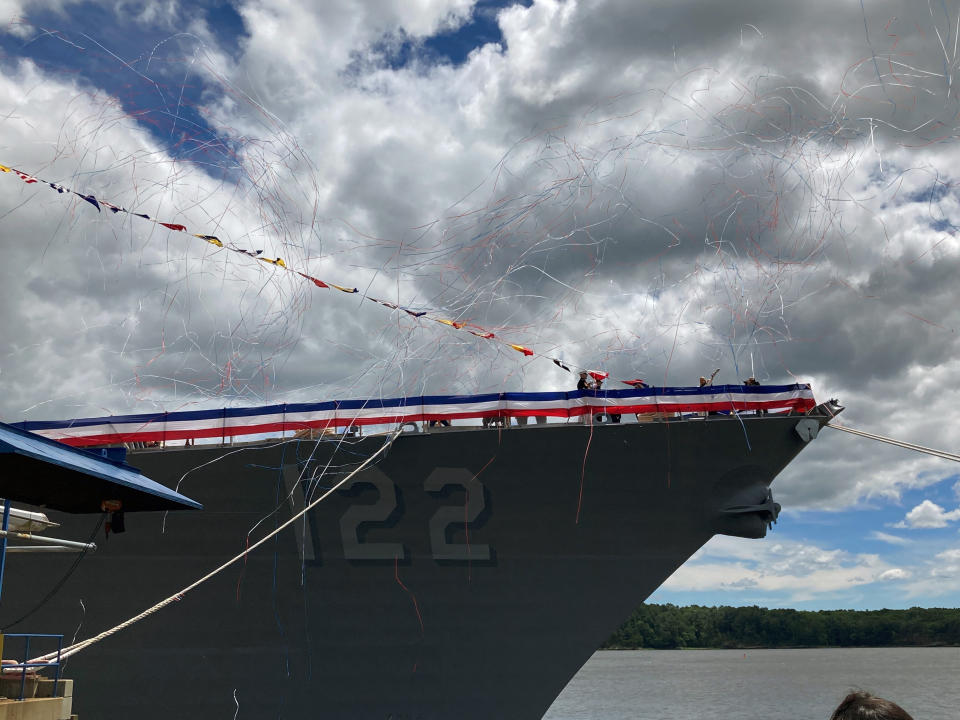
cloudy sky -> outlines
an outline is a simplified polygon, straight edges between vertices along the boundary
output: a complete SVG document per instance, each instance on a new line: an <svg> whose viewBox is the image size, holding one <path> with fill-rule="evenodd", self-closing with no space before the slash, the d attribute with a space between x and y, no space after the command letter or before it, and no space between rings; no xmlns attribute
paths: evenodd
<svg viewBox="0 0 960 720"><path fill-rule="evenodd" d="M369 295L481 326L542 354L660 385L686 385L719 367L717 381L811 382L819 399L840 398L852 427L957 452L960 206L951 171L958 166L960 3L841 0L796 3L603 0L390 0L150 2L0 0L0 163L270 258ZM81 199L4 173L0 176L1 418L6 421L404 393L556 389L570 386L570 377L543 359L313 285L288 272L134 216L97 210ZM774 485L783 520L763 543L717 538L671 579L653 600L821 608L960 606L960 467L828 430Z"/></svg>

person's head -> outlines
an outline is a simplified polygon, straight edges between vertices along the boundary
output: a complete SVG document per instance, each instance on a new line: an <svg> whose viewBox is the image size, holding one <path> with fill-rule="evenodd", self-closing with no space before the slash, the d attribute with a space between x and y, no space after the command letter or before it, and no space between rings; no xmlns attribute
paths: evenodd
<svg viewBox="0 0 960 720"><path fill-rule="evenodd" d="M699 379L699 385L702 387L706 385L708 380L704 377L702 375Z"/></svg>
<svg viewBox="0 0 960 720"><path fill-rule="evenodd" d="M581 371L579 374L580 378L582 379L586 379L588 374L586 371Z"/></svg>
<svg viewBox="0 0 960 720"><path fill-rule="evenodd" d="M847 695L831 716L830 720L914 720L911 716L899 706L892 702L861 691L854 691Z"/></svg>

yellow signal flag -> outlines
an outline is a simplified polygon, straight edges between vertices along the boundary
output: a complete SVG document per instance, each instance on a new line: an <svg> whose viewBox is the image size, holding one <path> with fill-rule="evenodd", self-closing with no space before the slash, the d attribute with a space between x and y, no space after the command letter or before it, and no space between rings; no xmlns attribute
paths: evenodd
<svg viewBox="0 0 960 720"><path fill-rule="evenodd" d="M509 344L509 346L517 351L522 353L526 356L531 356L535 353L532 350L521 345Z"/></svg>
<svg viewBox="0 0 960 720"><path fill-rule="evenodd" d="M331 287L335 288L343 292L348 293L357 293L359 292L357 288L349 288L337 285L333 283L326 283Z"/></svg>
<svg viewBox="0 0 960 720"><path fill-rule="evenodd" d="M202 239L210 243L219 247L224 247L222 242L215 236L210 235L194 234L195 237Z"/></svg>
<svg viewBox="0 0 960 720"><path fill-rule="evenodd" d="M12 168L2 165L0 165L0 172L8 173L13 172L14 172Z"/></svg>
<svg viewBox="0 0 960 720"><path fill-rule="evenodd" d="M282 258L271 259L269 258L259 257L258 260L275 265L286 268L286 266Z"/></svg>

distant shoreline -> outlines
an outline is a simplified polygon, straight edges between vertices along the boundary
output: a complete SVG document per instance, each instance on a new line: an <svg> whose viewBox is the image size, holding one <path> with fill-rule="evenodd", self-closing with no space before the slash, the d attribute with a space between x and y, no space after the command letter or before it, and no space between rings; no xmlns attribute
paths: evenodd
<svg viewBox="0 0 960 720"><path fill-rule="evenodd" d="M646 649L727 649L731 650L925 647L960 647L960 608L913 608L902 610L841 610L803 611L788 609L769 609L756 606L740 607L720 606L714 607L643 604L599 649L623 650Z"/></svg>

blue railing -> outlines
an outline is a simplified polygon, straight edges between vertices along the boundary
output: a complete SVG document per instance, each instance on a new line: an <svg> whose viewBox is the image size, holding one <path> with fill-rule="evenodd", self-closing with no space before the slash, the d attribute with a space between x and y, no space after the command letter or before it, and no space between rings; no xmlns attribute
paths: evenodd
<svg viewBox="0 0 960 720"><path fill-rule="evenodd" d="M53 697L57 696L62 692L59 685L61 666L61 658L63 634L17 633L13 634L4 634L4 651L6 652L6 640L13 638L23 638L25 642L23 653L24 661L14 664L2 664L2 674L4 678L15 676L14 670L20 670L20 693L18 699L23 701L28 671L41 668L52 667L56 668L54 682ZM32 638L57 638L56 660L51 662L27 662L30 655L30 644Z"/></svg>

